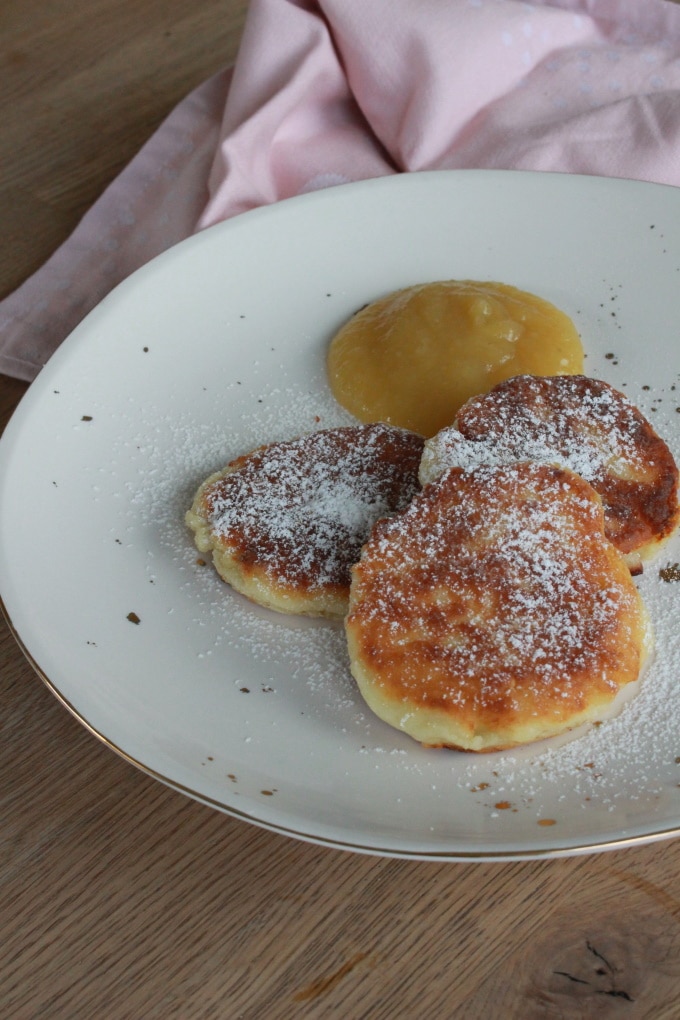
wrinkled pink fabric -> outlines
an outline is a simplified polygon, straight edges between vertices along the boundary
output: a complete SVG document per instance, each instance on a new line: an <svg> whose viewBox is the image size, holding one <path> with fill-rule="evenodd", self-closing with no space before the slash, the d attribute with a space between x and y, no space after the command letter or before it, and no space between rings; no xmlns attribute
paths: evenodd
<svg viewBox="0 0 680 1020"><path fill-rule="evenodd" d="M373 0L252 0L235 68L219 73L183 100L50 260L0 305L0 371L29 381L85 314L121 280L162 250L192 233L251 208L319 188L381 175L430 169L481 168L524 169L629 177L680 186L680 7L665 0Z"/></svg>

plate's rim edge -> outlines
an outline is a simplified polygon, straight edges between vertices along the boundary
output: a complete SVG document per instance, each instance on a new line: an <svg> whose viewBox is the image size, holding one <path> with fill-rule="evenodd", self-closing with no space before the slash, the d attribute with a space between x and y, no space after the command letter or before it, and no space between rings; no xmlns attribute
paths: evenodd
<svg viewBox="0 0 680 1020"><path fill-rule="evenodd" d="M26 646L13 622L4 600L0 594L0 610L11 634L30 666L57 701L96 739L115 754L144 774L180 794L239 821L303 842L327 848L371 856L418 861L464 863L509 863L521 861L556 859L638 847L680 836L680 824L669 829L573 845L559 845L548 848L532 847L494 851L436 850L410 850L385 846L364 845L357 841L345 841L300 830L263 819L194 790L160 772L136 758L90 723L47 675Z"/></svg>

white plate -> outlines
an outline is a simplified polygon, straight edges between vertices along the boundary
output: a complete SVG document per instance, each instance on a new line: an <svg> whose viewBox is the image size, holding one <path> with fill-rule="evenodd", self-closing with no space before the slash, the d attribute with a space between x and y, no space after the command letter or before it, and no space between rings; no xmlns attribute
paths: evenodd
<svg viewBox="0 0 680 1020"><path fill-rule="evenodd" d="M561 748L549 745L480 757L424 749L370 715L349 677L341 626L290 619L251 607L200 564L182 518L195 488L205 475L256 444L347 420L328 395L323 356L332 332L359 306L390 290L416 282L454 277L499 280L538 293L571 314L582 333L589 372L625 389L680 454L680 189L624 181L548 174L466 171L408 175L340 187L246 214L183 243L142 269L107 298L62 346L29 390L0 443L0 574L5 612L30 659L57 697L93 732L134 764L176 789L241 819L302 839L363 852L434 859L505 859L573 853L673 836L680 828L680 632L676 624L680 585L661 581L657 568L680 558L675 539L640 582L657 630L657 654L641 693L622 715Z"/></svg>

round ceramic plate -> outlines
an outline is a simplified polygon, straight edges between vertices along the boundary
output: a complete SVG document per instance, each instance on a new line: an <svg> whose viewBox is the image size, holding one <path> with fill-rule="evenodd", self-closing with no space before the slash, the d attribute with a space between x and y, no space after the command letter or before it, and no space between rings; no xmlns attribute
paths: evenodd
<svg viewBox="0 0 680 1020"><path fill-rule="evenodd" d="M583 337L587 371L626 391L680 455L680 190L626 181L546 174L463 171L406 175L338 187L242 215L186 241L149 264L113 292L65 342L29 390L0 443L0 574L4 607L15 634L50 689L95 734L154 778L233 816L302 839L362 852L431 859L505 859L561 855L646 841L680 832L680 586L671 565L680 558L680 544L673 540L639 581L656 630L656 654L638 697L614 719L561 746L548 743L484 757L424 748L372 717L350 679L342 625L283 617L252 606L224 585L198 557L182 518L202 478L255 445L348 421L328 392L323 361L330 336L359 306L391 290L421 281L455 278L502 281L537 293L572 315Z"/></svg>

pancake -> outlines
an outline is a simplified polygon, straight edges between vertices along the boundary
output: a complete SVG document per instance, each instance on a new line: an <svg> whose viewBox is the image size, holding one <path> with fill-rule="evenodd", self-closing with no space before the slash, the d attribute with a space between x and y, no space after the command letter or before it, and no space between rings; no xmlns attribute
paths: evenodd
<svg viewBox="0 0 680 1020"><path fill-rule="evenodd" d="M260 605L285 613L326 616L344 616L348 605L350 569L376 520L405 508L419 487L417 476L424 440L414 433L381 423L322 430L293 440L266 445L234 460L223 470L212 475L200 486L185 521L193 531L198 550L211 554L217 571L232 587Z"/></svg>
<svg viewBox="0 0 680 1020"><path fill-rule="evenodd" d="M575 471L594 486L604 502L606 535L625 556L632 573L641 572L643 560L652 557L678 524L678 470L670 450L642 414L625 396L603 381L577 375L545 377L521 375L501 383L487 393L470 399L460 410L453 425L441 431L426 444L420 471L421 484L427 484L449 467L456 466L469 470L483 464L502 464L525 460L556 464Z"/></svg>
<svg viewBox="0 0 680 1020"><path fill-rule="evenodd" d="M564 733L613 713L629 686L634 691L650 641L647 615L626 563L605 535L601 500L589 484L570 470L527 462L465 471L454 467L424 489L401 515L377 523L353 572L346 629L352 673L368 706L383 720L424 744L480 752L504 749Z"/></svg>

